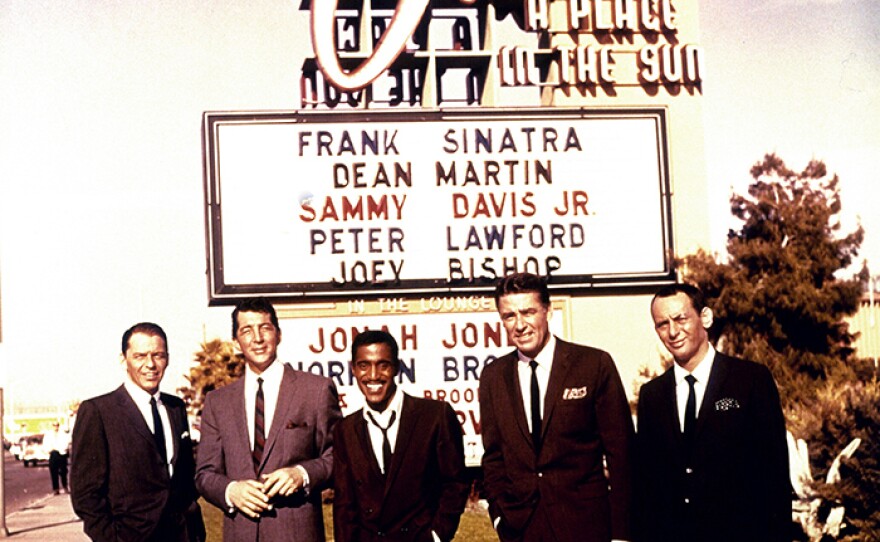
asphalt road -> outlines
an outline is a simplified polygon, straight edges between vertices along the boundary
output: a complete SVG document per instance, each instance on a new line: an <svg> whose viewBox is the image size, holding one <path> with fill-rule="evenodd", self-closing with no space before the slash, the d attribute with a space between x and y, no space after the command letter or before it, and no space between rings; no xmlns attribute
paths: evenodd
<svg viewBox="0 0 880 542"><path fill-rule="evenodd" d="M4 451L4 460L5 486L4 491L7 514L25 508L32 503L50 494L52 490L49 472L47 464L42 463L37 466L25 468L21 461L16 461L10 453Z"/></svg>

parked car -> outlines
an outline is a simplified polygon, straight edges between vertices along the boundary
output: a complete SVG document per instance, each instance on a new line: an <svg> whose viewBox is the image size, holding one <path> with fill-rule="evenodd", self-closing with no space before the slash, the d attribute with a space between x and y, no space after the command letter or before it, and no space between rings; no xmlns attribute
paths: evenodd
<svg viewBox="0 0 880 542"><path fill-rule="evenodd" d="M9 449L10 452L16 460L20 460L26 438L27 437L21 437L14 440Z"/></svg>
<svg viewBox="0 0 880 542"><path fill-rule="evenodd" d="M36 466L40 462L48 462L49 458L49 453L43 448L43 434L36 434L24 438L25 441L22 447L21 458L25 467L32 466Z"/></svg>

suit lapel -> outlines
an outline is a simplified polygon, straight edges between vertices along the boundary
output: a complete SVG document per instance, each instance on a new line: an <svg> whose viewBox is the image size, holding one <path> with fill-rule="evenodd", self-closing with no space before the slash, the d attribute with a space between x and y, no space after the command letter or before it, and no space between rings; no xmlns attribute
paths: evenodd
<svg viewBox="0 0 880 542"><path fill-rule="evenodd" d="M221 411L221 416L228 416L230 420L230 427L234 428L234 439L242 453L230 453L231 457L246 459L251 471L253 468L253 464L251 452L251 447L245 403L245 379L243 375L241 378L228 385L230 392L234 398L230 408ZM243 464L238 468L243 468Z"/></svg>
<svg viewBox="0 0 880 542"><path fill-rule="evenodd" d="M370 438L367 426L369 422L364 415L364 411L362 408L358 414L358 421L355 425L354 430L357 440L357 453L362 454L362 461L368 463L372 477L378 480L382 480L382 475L377 458L372 448L372 442ZM357 461L353 464L363 464Z"/></svg>
<svg viewBox="0 0 880 542"><path fill-rule="evenodd" d="M175 465L177 461L180 444L181 435L183 434L183 428L181 425L181 413L178 408L170 407L170 401L166 399L167 394L162 394L162 400L166 410L170 424L173 449L172 453L171 464Z"/></svg>
<svg viewBox="0 0 880 542"><path fill-rule="evenodd" d="M122 385L115 391L115 398L120 412L131 420L131 426L136 434L148 441L155 450L155 441L148 425L141 412L132 398Z"/></svg>
<svg viewBox="0 0 880 542"><path fill-rule="evenodd" d="M674 371L671 367L664 374L659 377L660 393L661 402L658 406L660 410L658 416L664 430L663 434L673 436L676 446L680 448L684 444L678 408L676 390L676 384Z"/></svg>
<svg viewBox="0 0 880 542"><path fill-rule="evenodd" d="M261 472L266 463L267 459L270 455L271 451L278 439L278 436L286 424L287 412L293 403L295 396L296 377L294 371L285 365L275 409L272 422L264 448L262 459L257 472Z"/></svg>
<svg viewBox="0 0 880 542"><path fill-rule="evenodd" d="M410 398L404 394L401 408L401 412L398 430L391 462L386 477L385 493L387 494L395 478L399 472L403 458L412 436L418 416L413 411L414 406ZM376 459L376 465L378 469L378 462ZM403 392L398 389L398 394Z"/></svg>
<svg viewBox="0 0 880 542"><path fill-rule="evenodd" d="M544 399L544 409L542 419L542 428L541 440L546 435L547 429L551 422L554 409L561 397L564 389L567 376L571 367L572 360L566 344L562 341L557 339L547 390Z"/></svg>
<svg viewBox="0 0 880 542"><path fill-rule="evenodd" d="M727 358L722 353L716 353L704 396L700 407L695 430L695 436L699 434L706 423L706 419L714 412L714 404L720 398L724 383L727 378L729 367Z"/></svg>
<svg viewBox="0 0 880 542"><path fill-rule="evenodd" d="M503 366L502 375L510 404L508 412L513 413L514 420L520 431L522 438L528 442L530 447L532 447L532 438L528 426L523 398L517 370L519 361L515 351L507 356L496 361L503 361L507 363Z"/></svg>

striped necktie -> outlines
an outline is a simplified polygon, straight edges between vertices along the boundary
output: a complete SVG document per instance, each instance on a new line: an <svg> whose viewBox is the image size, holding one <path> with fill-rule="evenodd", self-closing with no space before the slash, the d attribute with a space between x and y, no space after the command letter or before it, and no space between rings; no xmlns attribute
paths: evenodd
<svg viewBox="0 0 880 542"><path fill-rule="evenodd" d="M262 386L263 382L263 378L257 378L258 388L256 395L254 417L254 435L253 458L255 471L258 468L262 460L263 452L265 443L264 420L264 395Z"/></svg>

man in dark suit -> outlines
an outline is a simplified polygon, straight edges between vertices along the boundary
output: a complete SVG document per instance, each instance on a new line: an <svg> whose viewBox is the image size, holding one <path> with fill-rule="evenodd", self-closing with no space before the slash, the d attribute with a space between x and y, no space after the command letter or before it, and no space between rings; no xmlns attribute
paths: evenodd
<svg viewBox="0 0 880 542"><path fill-rule="evenodd" d="M281 333L274 308L265 298L243 300L232 313L232 334L245 359L246 369L242 379L207 394L203 412L195 483L205 499L225 512L223 534L225 542L273 542L277 541L310 542L325 540L321 503L321 490L328 486L332 477L332 428L341 417L336 387L330 379L295 370L276 360Z"/></svg>
<svg viewBox="0 0 880 542"><path fill-rule="evenodd" d="M337 540L348 542L388 541L407 542L447 542L453 539L470 489L465 474L462 430L455 413L446 402L414 397L398 391L395 381L400 365L397 342L388 332L369 330L357 335L352 344L352 372L366 400L364 408L347 416L336 428L334 442L334 535Z"/></svg>
<svg viewBox="0 0 880 542"><path fill-rule="evenodd" d="M71 499L74 510L83 521L85 533L94 541L152 541L159 542L204 540L204 529L194 484L194 459L184 403L179 398L157 391L168 364L167 337L160 326L150 323L139 323L127 330L122 337L122 356L128 373L124 384L111 393L87 400L80 405L72 437Z"/></svg>
<svg viewBox="0 0 880 542"><path fill-rule="evenodd" d="M786 541L791 520L791 501L785 423L776 387L769 371L762 365L729 357L713 349L708 340L708 331L714 320L699 289L687 284L676 284L661 289L652 300L651 312L657 334L674 359L673 367L641 388L638 406L638 471L640 540L663 542Z"/></svg>
<svg viewBox="0 0 880 542"><path fill-rule="evenodd" d="M501 541L603 542L630 539L631 470L633 427L625 392L612 358L604 351L559 340L549 332L550 296L542 278L523 272L502 278L495 291L496 305L510 342L516 346L516 350L495 360L484 369L480 378L479 395L483 447L484 493L489 503L489 513Z"/></svg>

